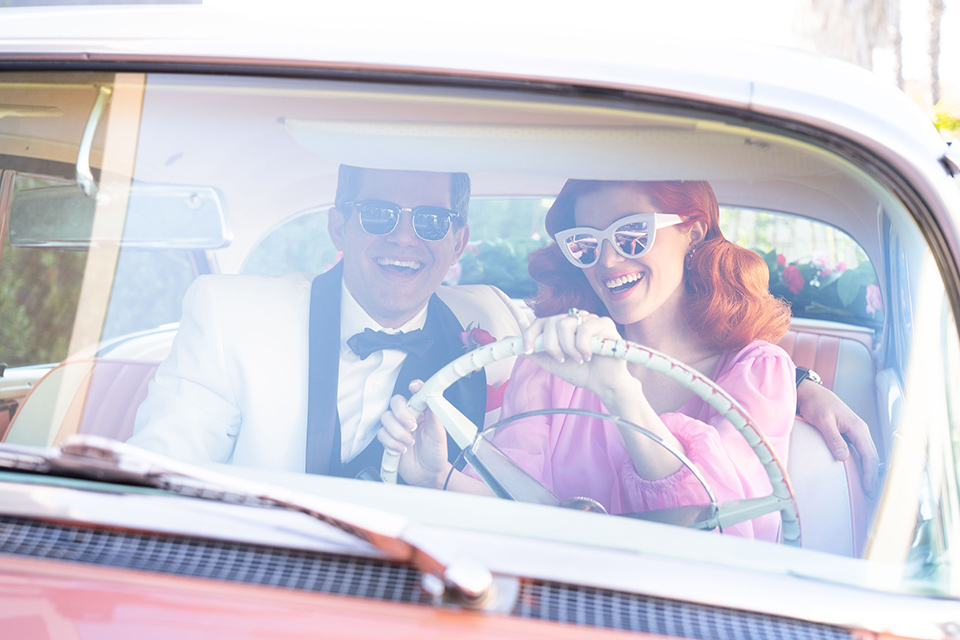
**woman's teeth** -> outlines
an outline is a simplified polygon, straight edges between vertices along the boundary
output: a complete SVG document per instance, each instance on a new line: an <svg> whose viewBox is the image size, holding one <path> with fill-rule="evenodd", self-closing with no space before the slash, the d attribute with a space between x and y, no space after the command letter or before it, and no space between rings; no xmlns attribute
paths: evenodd
<svg viewBox="0 0 960 640"><path fill-rule="evenodd" d="M607 288L613 292L618 292L629 288L643 278L643 274L638 272L609 280L605 280L604 283Z"/></svg>

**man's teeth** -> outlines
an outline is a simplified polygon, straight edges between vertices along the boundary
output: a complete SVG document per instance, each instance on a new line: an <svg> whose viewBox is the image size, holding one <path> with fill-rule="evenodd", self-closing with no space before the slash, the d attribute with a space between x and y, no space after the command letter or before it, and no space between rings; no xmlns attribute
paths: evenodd
<svg viewBox="0 0 960 640"><path fill-rule="evenodd" d="M614 289L640 280L643 276L643 273L635 273L609 280L604 281L605 286L610 289Z"/></svg>
<svg viewBox="0 0 960 640"><path fill-rule="evenodd" d="M421 262L409 260L404 261L387 258L379 258L377 261L379 265L384 266L400 267L415 270L419 269L422 265Z"/></svg>

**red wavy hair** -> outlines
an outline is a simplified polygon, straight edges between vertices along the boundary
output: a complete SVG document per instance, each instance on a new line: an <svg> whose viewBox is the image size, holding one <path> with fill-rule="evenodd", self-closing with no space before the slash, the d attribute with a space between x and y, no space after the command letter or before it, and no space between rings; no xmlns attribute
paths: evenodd
<svg viewBox="0 0 960 640"><path fill-rule="evenodd" d="M619 182L568 179L545 218L547 230L555 240L556 232L576 226L574 207L579 197L605 188L632 185L640 188L660 212L680 214L686 226L700 219L706 225L706 234L687 263L684 274L687 320L706 344L721 350L739 349L755 339L777 343L790 327L790 310L787 304L769 293L769 274L765 262L758 254L726 240L719 229L719 206L711 186L706 181ZM553 315L574 307L609 316L605 307L588 282L582 270L569 263L555 242L529 254L528 272L538 284L538 293L528 301L537 316Z"/></svg>

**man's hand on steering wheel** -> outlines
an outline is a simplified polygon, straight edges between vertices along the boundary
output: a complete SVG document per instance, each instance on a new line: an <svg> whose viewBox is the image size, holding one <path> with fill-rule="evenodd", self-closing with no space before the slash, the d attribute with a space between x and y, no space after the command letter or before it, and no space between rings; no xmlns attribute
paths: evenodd
<svg viewBox="0 0 960 640"><path fill-rule="evenodd" d="M447 459L448 455L446 431L433 412L427 409L418 417L408 408L407 399L400 395L395 395L390 402L390 410L384 413L381 419L382 426L377 436L384 448L395 451L401 455L399 470L401 476L408 484L434 488L442 488L451 466ZM411 392L417 392L424 384L419 380L413 380L409 387Z"/></svg>

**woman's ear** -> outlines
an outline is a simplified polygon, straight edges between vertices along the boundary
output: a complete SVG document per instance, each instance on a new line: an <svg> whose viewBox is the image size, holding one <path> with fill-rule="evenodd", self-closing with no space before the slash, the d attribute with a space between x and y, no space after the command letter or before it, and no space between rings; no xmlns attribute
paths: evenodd
<svg viewBox="0 0 960 640"><path fill-rule="evenodd" d="M690 246L698 245L706 237L707 226L705 221L701 220L696 220L687 229Z"/></svg>

